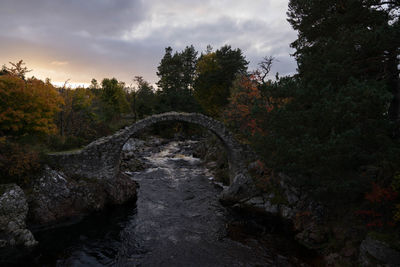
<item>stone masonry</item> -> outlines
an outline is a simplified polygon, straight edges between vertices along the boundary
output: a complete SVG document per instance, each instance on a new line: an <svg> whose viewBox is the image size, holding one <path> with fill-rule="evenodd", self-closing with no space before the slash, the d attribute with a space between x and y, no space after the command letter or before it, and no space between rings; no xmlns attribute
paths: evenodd
<svg viewBox="0 0 400 267"><path fill-rule="evenodd" d="M69 152L61 152L49 154L49 160L53 168L61 170L69 177L82 177L96 179L104 179L111 180L117 177L121 160L121 151L123 146L131 136L150 126L160 122L171 121L178 121L191 123L199 125L205 128L216 135L222 142L226 148L228 157L231 186L225 195L226 200L241 197L238 195L248 196L250 191L254 191L245 165L246 159L241 145L235 140L233 136L222 123L204 115L195 113L187 113L169 112L166 113L154 115L139 121L119 131L112 135L98 139L80 150Z"/></svg>

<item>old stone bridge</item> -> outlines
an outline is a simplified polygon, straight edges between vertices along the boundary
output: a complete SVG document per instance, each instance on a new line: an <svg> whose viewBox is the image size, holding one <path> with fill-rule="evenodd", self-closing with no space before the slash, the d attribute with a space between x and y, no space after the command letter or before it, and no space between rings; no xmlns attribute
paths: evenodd
<svg viewBox="0 0 400 267"><path fill-rule="evenodd" d="M185 113L170 112L161 114L154 115L139 121L121 130L110 136L101 138L91 143L82 149L77 151L53 153L49 154L49 159L53 166L61 170L67 175L71 177L82 177L90 179L113 179L118 175L121 158L121 151L123 146L129 138L144 129L159 122L172 121L179 121L191 123L199 125L214 133L223 143L227 151L229 166L231 184L229 190L230 194L245 194L249 189L251 182L245 165L246 159L243 154L242 146L235 140L233 136L222 123L204 115L195 113Z"/></svg>

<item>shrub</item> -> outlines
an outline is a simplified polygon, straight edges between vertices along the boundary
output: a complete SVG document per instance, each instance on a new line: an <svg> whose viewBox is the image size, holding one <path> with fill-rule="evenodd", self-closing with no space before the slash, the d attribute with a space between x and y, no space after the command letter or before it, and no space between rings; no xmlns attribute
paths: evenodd
<svg viewBox="0 0 400 267"><path fill-rule="evenodd" d="M25 146L20 145L20 144L8 141L3 139L0 143L0 184L9 183L15 183L23 187L29 185L32 180L36 175L40 169L41 166L40 161L40 153L25 145Z"/></svg>

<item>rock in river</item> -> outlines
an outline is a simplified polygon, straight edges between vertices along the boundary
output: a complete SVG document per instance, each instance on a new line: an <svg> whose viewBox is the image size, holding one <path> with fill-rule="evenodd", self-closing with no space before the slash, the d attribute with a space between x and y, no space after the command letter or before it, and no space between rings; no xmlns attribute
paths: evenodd
<svg viewBox="0 0 400 267"><path fill-rule="evenodd" d="M14 184L6 184L0 186L0 247L9 247L22 245L28 247L36 245L37 243L32 234L26 227L25 222L28 211L28 205L23 190L18 186Z"/></svg>
<svg viewBox="0 0 400 267"><path fill-rule="evenodd" d="M33 193L29 196L30 202L30 218L33 223L42 225L55 222L77 216L83 215L90 212L102 209L107 203L116 204L120 204L136 196L136 183L124 175L119 175L112 180L80 179L73 179L60 172L47 167L41 177L36 182L33 187Z"/></svg>

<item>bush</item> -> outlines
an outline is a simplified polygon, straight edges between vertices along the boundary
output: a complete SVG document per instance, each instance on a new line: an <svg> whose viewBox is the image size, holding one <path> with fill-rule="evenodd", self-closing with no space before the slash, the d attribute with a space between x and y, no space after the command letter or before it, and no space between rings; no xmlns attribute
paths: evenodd
<svg viewBox="0 0 400 267"><path fill-rule="evenodd" d="M40 153L29 147L25 145L23 146L17 143L12 142L8 141L4 139L0 142L0 184L9 183L15 183L23 187L25 187L29 185L34 177L35 177L41 168L40 157Z"/></svg>

